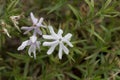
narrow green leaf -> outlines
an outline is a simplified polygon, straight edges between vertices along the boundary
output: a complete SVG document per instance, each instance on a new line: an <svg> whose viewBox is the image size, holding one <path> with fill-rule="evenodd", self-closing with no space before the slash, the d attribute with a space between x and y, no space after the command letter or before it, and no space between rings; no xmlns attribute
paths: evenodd
<svg viewBox="0 0 120 80"><path fill-rule="evenodd" d="M24 69L24 74L23 72L24 77L25 79L28 73L29 62L26 62Z"/></svg>
<svg viewBox="0 0 120 80"><path fill-rule="evenodd" d="M93 15L94 11L94 0L85 0L85 1L88 5L90 9L90 14Z"/></svg>
<svg viewBox="0 0 120 80"><path fill-rule="evenodd" d="M104 6L104 10L105 9L108 7L112 0L107 0Z"/></svg>
<svg viewBox="0 0 120 80"><path fill-rule="evenodd" d="M68 4L68 6L72 11L76 17L80 22L82 21L82 17L81 17L79 12L77 12L79 11L75 9L72 5Z"/></svg>
<svg viewBox="0 0 120 80"><path fill-rule="evenodd" d="M76 80L80 80L81 79L77 76L71 73L66 72L67 75Z"/></svg>
<svg viewBox="0 0 120 80"><path fill-rule="evenodd" d="M109 31L112 32L120 30L120 27L116 27L114 28L113 28Z"/></svg>
<svg viewBox="0 0 120 80"><path fill-rule="evenodd" d="M1 70L5 69L5 67L0 67L0 71Z"/></svg>
<svg viewBox="0 0 120 80"><path fill-rule="evenodd" d="M104 39L102 39L102 37L95 32L94 31L94 35L100 39L101 41L105 43Z"/></svg>
<svg viewBox="0 0 120 80"><path fill-rule="evenodd" d="M24 55L16 54L15 54L8 52L9 55L13 57L24 61L28 61L30 58Z"/></svg>
<svg viewBox="0 0 120 80"><path fill-rule="evenodd" d="M13 9L19 2L19 0L15 0L11 1L12 2L8 5L7 10L7 11L11 11L11 9Z"/></svg>
<svg viewBox="0 0 120 80"><path fill-rule="evenodd" d="M72 49L77 53L81 55L82 55L82 52L77 48Z"/></svg>
<svg viewBox="0 0 120 80"><path fill-rule="evenodd" d="M98 34L94 31L93 33L91 30L87 30L99 39L104 43L105 43L104 39Z"/></svg>
<svg viewBox="0 0 120 80"><path fill-rule="evenodd" d="M66 1L64 0L60 0L59 3L58 3L53 7L51 7L50 11L46 14L49 14L57 10L63 6Z"/></svg>

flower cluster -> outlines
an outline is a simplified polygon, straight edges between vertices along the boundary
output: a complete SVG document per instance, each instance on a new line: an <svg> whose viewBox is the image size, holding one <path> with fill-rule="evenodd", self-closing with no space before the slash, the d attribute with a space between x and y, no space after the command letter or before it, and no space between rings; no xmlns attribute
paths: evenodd
<svg viewBox="0 0 120 80"><path fill-rule="evenodd" d="M58 30L58 34L57 32L56 34L52 26L48 25L50 26L47 26L43 25L43 18L40 18L39 20L34 16L32 12L31 11L30 15L33 25L29 27L25 26L21 27L22 30L25 30L24 34L26 34L31 31L33 31L33 35L31 36L29 40L24 41L18 48L18 50L23 50L26 46L30 46L28 52L29 56L32 57L34 57L36 60L36 49L40 50L40 41L37 41L37 34L40 35L42 35L43 38L46 39L51 40L51 42L45 41L44 43L43 41L43 46L50 46L49 50L47 52L48 55L52 54L56 47L59 46L59 50L58 55L59 59L62 59L62 52L65 52L65 54L68 54L69 52L68 48L63 44L65 43L71 47L73 47L73 46L70 41L70 40L72 36L72 34L70 33L66 34L64 37L62 36L63 32L63 30L61 29ZM40 27L43 28L48 28L50 32L50 35L43 35L41 30L40 31ZM33 56L32 55L31 53L33 53Z"/></svg>
<svg viewBox="0 0 120 80"><path fill-rule="evenodd" d="M54 50L57 45L59 45L59 54L58 52L59 59L62 59L62 51L64 51L67 55L69 52L68 48L62 43L67 43L70 47L74 47L73 46L70 42L70 38L72 37L72 34L69 33L63 37L62 38L63 30L59 29L58 33L56 34L53 29L52 26L47 27L49 28L51 35L43 35L44 40L45 39L49 39L54 41L50 42L45 42L44 41L43 46L50 46L49 51L48 49L47 54L51 54Z"/></svg>

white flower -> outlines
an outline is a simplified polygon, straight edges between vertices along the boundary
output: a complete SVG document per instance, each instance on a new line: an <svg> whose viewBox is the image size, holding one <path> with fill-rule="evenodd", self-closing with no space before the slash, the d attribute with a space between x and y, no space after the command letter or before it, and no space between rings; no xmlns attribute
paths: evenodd
<svg viewBox="0 0 120 80"><path fill-rule="evenodd" d="M37 41L37 37L33 35L34 36L30 37L30 39L25 41L19 46L17 50L23 50L25 47L30 45L30 47L28 51L29 56L32 57L34 57L36 60L36 48L40 49L40 43L41 42ZM33 51L33 56L31 54Z"/></svg>
<svg viewBox="0 0 120 80"><path fill-rule="evenodd" d="M19 15L15 16L10 16L10 18L12 21L15 27L20 31L19 27L18 26L19 22L17 21L22 17Z"/></svg>
<svg viewBox="0 0 120 80"><path fill-rule="evenodd" d="M50 46L49 51L48 49L47 54L52 54L52 53L57 45L59 45L59 51L58 55L59 59L62 59L62 51L66 52L64 53L66 54L70 53L69 52L68 48L63 44L65 43L71 47L73 47L73 46L70 41L70 40L72 36L72 34L70 33L67 34L63 37L62 38L63 30L59 29L58 33L56 34L53 29L52 26L48 26L48 27L50 31L51 35L43 35L44 40L45 39L54 40L51 42L45 42L44 41L43 46Z"/></svg>
<svg viewBox="0 0 120 80"><path fill-rule="evenodd" d="M42 33L40 29L40 27L46 28L47 27L42 24L43 20L43 18L39 18L41 19L39 21L38 19L34 17L33 13L31 12L30 14L33 25L31 27L27 27L25 26L20 29L26 30L24 34L26 34L32 30L34 30L34 33L32 34L36 35L37 34L42 35Z"/></svg>
<svg viewBox="0 0 120 80"><path fill-rule="evenodd" d="M3 30L7 35L10 39L11 37L7 29L5 28L3 28Z"/></svg>
<svg viewBox="0 0 120 80"><path fill-rule="evenodd" d="M8 31L7 28L8 27L10 26L8 25L3 21L1 21L1 23L2 29L5 34L7 34L8 37L11 38L11 36Z"/></svg>

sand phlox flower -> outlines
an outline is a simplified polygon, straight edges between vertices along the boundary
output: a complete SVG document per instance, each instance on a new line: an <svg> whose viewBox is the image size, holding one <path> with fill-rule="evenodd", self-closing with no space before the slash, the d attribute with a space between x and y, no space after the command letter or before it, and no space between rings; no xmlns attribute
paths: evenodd
<svg viewBox="0 0 120 80"><path fill-rule="evenodd" d="M12 21L15 27L20 31L19 26L18 27L19 22L17 21L22 17L19 15L15 16L10 16L10 18Z"/></svg>
<svg viewBox="0 0 120 80"><path fill-rule="evenodd" d="M58 55L59 59L62 59L62 51L64 51L66 55L67 53L68 55L69 51L68 48L63 44L65 43L71 47L73 47L73 46L70 41L70 40L72 36L72 34L70 33L67 34L63 37L62 38L63 30L61 29L59 29L57 34L55 33L52 26L48 26L48 27L50 31L51 35L43 35L43 37L44 39L53 40L52 42L45 42L44 41L43 46L50 46L49 51L48 49L47 54L52 54L52 53L57 45L59 45L59 50Z"/></svg>
<svg viewBox="0 0 120 80"><path fill-rule="evenodd" d="M0 22L2 23L0 23L2 27L2 32L6 34L7 34L8 37L11 38L11 36L8 31L7 28L10 26L8 25L3 21Z"/></svg>
<svg viewBox="0 0 120 80"><path fill-rule="evenodd" d="M19 46L17 50L23 50L26 46L30 46L28 52L29 56L32 57L34 57L36 60L36 50L37 48L40 49L40 41L37 41L37 37L34 35L30 37L30 39L25 41ZM33 51L33 56L31 54Z"/></svg>
<svg viewBox="0 0 120 80"><path fill-rule="evenodd" d="M7 34L7 35L10 39L11 37L7 29L5 28L3 28L4 33Z"/></svg>
<svg viewBox="0 0 120 80"><path fill-rule="evenodd" d="M42 35L42 33L40 29L40 27L46 28L47 27L42 24L43 20L42 16L39 20L36 18L35 17L31 11L30 15L33 25L29 27L24 26L20 29L25 30L27 30L23 33L26 34L32 30L34 30L33 34L36 35L37 34Z"/></svg>

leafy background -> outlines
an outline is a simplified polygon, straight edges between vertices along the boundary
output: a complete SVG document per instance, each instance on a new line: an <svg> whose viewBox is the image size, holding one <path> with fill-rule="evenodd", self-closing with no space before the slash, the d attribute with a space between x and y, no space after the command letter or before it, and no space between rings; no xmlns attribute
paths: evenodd
<svg viewBox="0 0 120 80"><path fill-rule="evenodd" d="M9 38L5 33L2 32L3 25L0 25L0 79L3 80L120 80L120 24L120 0L0 0L0 21L4 21L6 25L5 27L6 27L12 37L13 38ZM72 40L71 40L74 46L73 48L69 48L70 52L69 55L63 55L63 59L59 60L57 55L58 51L56 50L52 55L48 56L46 52L48 48L46 47L41 47L41 51L37 53L37 58L35 61L34 59L29 57L26 49L22 51L17 51L18 46L25 40L28 39L31 34L30 32L28 35L23 35L23 31L18 31L14 26L11 20L10 21L10 16L18 15L22 15L20 20L19 21L19 27L21 27L25 25L31 25L31 23L29 15L30 12L32 12L38 17L44 17L45 23L49 25L49 23L53 25L56 32L57 32L59 28L63 28L65 34L69 32L73 34ZM39 39L41 43L45 40L39 37ZM42 31L43 31L45 35L47 32L44 28Z"/></svg>

